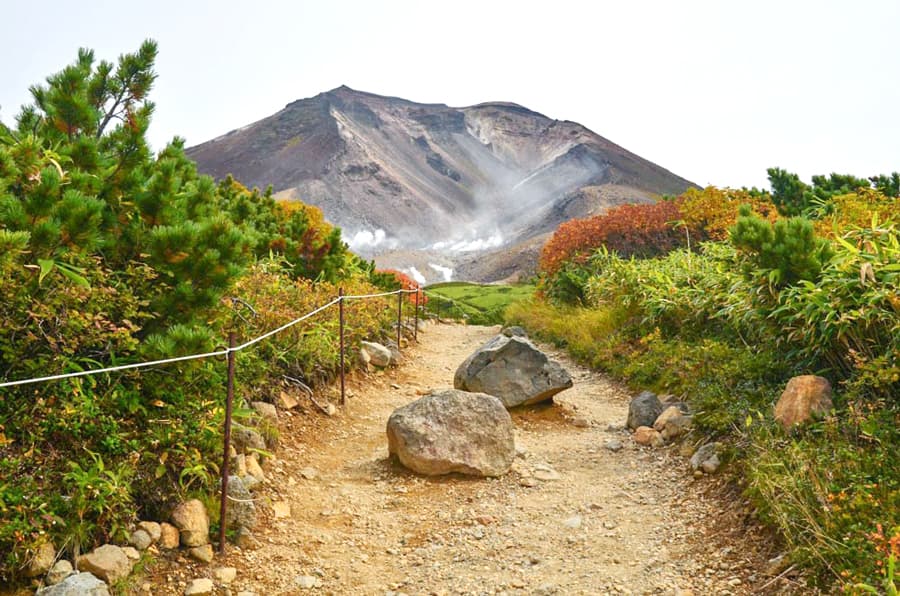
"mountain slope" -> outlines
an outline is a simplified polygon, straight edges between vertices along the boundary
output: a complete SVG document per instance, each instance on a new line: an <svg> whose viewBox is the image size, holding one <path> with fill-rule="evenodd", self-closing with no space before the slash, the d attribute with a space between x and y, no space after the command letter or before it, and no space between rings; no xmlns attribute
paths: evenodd
<svg viewBox="0 0 900 596"><path fill-rule="evenodd" d="M651 201L658 195L683 192L691 183L601 137L577 123L554 120L512 103L488 103L462 108L418 103L341 88L293 102L277 114L187 150L202 172L221 178L230 173L245 184L263 187L272 184L279 198L295 198L322 207L330 221L341 227L352 248L370 257L394 249L426 250L456 262L461 254L519 244L552 230L562 221L595 213L617 203ZM477 275L491 278L490 266Z"/></svg>

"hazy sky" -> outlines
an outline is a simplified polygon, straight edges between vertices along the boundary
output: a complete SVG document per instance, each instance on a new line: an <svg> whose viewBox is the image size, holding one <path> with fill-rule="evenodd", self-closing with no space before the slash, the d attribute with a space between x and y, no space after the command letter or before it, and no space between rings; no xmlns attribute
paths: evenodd
<svg viewBox="0 0 900 596"><path fill-rule="evenodd" d="M572 120L696 183L726 186L765 185L765 168L777 165L808 176L836 171L865 175L900 170L900 56L896 36L900 22L900 1L813 1L605 2L375 1L276 2L263 0L225 1L160 0L149 2L48 0L37 4L6 1L0 4L0 119L9 124L22 103L30 100L27 88L75 59L78 46L95 48L98 58L115 59L120 53L132 51L147 37L159 41L158 78L152 97L158 106L150 137L157 150L174 135L184 136L191 146L272 114L289 102L346 84L352 88L419 101L461 106L492 100L514 101L554 118Z"/></svg>

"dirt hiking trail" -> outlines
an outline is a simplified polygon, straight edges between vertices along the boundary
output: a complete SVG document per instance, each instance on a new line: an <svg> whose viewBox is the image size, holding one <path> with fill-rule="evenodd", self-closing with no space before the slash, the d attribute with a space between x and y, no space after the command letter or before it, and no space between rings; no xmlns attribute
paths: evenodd
<svg viewBox="0 0 900 596"><path fill-rule="evenodd" d="M432 389L451 387L455 369L475 349L499 331L497 327L431 325L419 336L420 344L404 349L401 367L350 382L348 404L330 419L312 409L280 414L281 440L275 459L267 464L255 546L242 550L229 544L227 555L206 568L179 555L154 567L137 593L183 594L186 583L224 564L238 568L237 580L215 593L396 595L445 594L654 594L681 595L783 593L795 591L790 580L772 578L761 570L773 554L769 538L756 532L733 489L729 498L718 477L695 478L677 448L653 450L635 445L623 427L630 395L624 388L576 364L556 350L541 346L568 369L576 384L556 397L554 403L512 411L518 454L512 471L498 479L476 479L460 476L424 478L387 459L386 420L393 410Z"/></svg>

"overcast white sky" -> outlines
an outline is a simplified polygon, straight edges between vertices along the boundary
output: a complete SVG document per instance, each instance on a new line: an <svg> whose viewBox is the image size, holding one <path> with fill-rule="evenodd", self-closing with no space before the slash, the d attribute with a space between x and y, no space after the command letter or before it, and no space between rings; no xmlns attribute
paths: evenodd
<svg viewBox="0 0 900 596"><path fill-rule="evenodd" d="M158 106L150 137L157 150L174 135L184 136L191 146L272 114L291 101L345 84L352 88L419 101L461 106L492 100L514 101L554 118L574 120L630 150L697 183L725 186L766 185L765 169L776 164L804 176L835 171L866 175L900 170L900 52L896 38L900 22L900 1L809 1L597 1L507 2L475 1L230 1L157 0L152 2L46 0L40 3L4 2L0 5L0 119L9 124L22 103L30 101L27 88L75 59L78 46L95 48L98 58L115 59L120 53L132 51L147 37L159 41L158 78L152 97Z"/></svg>

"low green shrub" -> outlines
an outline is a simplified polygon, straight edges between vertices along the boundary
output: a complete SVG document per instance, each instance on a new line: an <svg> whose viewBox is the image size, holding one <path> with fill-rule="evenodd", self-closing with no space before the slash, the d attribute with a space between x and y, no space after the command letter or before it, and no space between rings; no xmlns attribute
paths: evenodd
<svg viewBox="0 0 900 596"><path fill-rule="evenodd" d="M748 492L764 520L776 527L792 549L796 563L819 572L816 578L825 587L836 579L848 584L863 581L876 582L886 558L870 535L878 527L884 527L900 537L900 524L896 515L900 510L900 472L887 462L895 460L900 437L900 414L885 409L864 411L851 407L790 437L771 421L760 422L751 428L747 459Z"/></svg>

